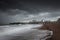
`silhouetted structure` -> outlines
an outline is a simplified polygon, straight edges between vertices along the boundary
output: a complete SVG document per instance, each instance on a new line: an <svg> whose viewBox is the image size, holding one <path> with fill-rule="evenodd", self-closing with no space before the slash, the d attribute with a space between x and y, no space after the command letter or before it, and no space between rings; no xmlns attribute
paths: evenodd
<svg viewBox="0 0 60 40"><path fill-rule="evenodd" d="M60 18L56 21L60 22Z"/></svg>

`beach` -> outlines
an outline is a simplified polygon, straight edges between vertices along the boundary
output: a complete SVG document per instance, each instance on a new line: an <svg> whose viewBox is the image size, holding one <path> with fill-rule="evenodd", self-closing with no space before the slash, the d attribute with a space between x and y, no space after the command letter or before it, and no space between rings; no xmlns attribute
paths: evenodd
<svg viewBox="0 0 60 40"><path fill-rule="evenodd" d="M0 26L0 28L2 28L0 32L0 40L41 40L39 39L44 40L45 40L49 37L51 37L51 32L52 31L46 30L41 30L35 29L41 27L43 25L41 24L26 24L24 25L12 25ZM50 35L50 36L46 36L49 35Z"/></svg>

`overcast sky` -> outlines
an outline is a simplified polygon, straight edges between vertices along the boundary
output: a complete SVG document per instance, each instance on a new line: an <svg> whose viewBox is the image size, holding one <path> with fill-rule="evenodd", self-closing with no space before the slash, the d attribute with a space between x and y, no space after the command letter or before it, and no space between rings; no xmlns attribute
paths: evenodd
<svg viewBox="0 0 60 40"><path fill-rule="evenodd" d="M34 19L35 20L43 20L41 19L48 20L58 20L56 19L60 17L60 1L56 0L0 0L0 24L6 24L12 22L16 22L25 21L29 21Z"/></svg>

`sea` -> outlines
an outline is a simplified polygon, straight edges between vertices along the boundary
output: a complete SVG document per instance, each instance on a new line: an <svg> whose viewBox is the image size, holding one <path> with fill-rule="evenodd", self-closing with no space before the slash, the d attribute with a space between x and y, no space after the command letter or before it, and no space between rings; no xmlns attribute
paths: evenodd
<svg viewBox="0 0 60 40"><path fill-rule="evenodd" d="M37 29L40 28L44 25L42 24L21 24L17 25L6 25L0 26L0 40L46 40L47 38L51 38L51 37L53 34L53 32L48 30L41 30Z"/></svg>

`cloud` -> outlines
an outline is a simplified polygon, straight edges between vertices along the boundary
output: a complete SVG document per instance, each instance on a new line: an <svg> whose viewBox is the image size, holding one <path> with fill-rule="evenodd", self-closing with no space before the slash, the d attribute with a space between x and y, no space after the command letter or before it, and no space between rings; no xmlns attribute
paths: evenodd
<svg viewBox="0 0 60 40"><path fill-rule="evenodd" d="M51 17L55 17L60 16L60 11L53 11L55 12L51 12Z"/></svg>
<svg viewBox="0 0 60 40"><path fill-rule="evenodd" d="M48 12L41 12L43 13L39 13L38 16L45 17L49 17L50 15L50 13Z"/></svg>
<svg viewBox="0 0 60 40"><path fill-rule="evenodd" d="M50 13L46 12L45 13L33 14L24 15L23 13L22 18L20 18L20 17L22 16L19 15L15 16L15 18L16 16L18 21L19 18L20 20L21 19L20 21L25 21L29 20L27 21L36 20L40 20L44 19L45 21L45 18L49 18L50 17ZM19 16L21 16L19 17L17 17L17 16Z"/></svg>
<svg viewBox="0 0 60 40"><path fill-rule="evenodd" d="M42 12L42 13L38 13L38 14L31 14L31 15L28 15L28 17L25 18L25 20L37 20L39 21L42 20L42 19L46 21L49 20L49 21L55 21L58 20L58 18L60 18L60 14L59 13L58 14L56 13L56 14L53 13L50 13L50 12ZM57 14L57 15L56 14ZM55 15L56 15L56 16Z"/></svg>
<svg viewBox="0 0 60 40"><path fill-rule="evenodd" d="M28 15L28 12L23 10L16 9L12 9L4 12L2 10L0 13L0 24L6 24L12 22L23 20L25 17L25 15Z"/></svg>
<svg viewBox="0 0 60 40"><path fill-rule="evenodd" d="M3 13L4 14L11 15L22 14L27 14L28 12L23 10L17 9L10 9L6 11L1 11L0 15L1 14Z"/></svg>
<svg viewBox="0 0 60 40"><path fill-rule="evenodd" d="M4 12L2 11L0 11L0 24L13 22L18 22L23 21L27 22L28 20L28 22L32 20L38 20L39 21L43 19L44 20L49 20L53 21L59 18L60 16L60 12L56 11L52 12L39 12L31 14L31 13L25 10L15 9L10 9Z"/></svg>

